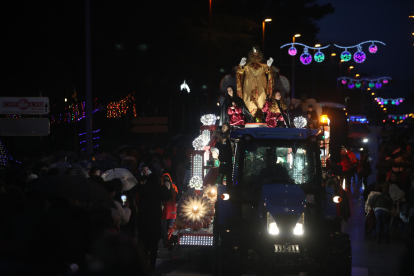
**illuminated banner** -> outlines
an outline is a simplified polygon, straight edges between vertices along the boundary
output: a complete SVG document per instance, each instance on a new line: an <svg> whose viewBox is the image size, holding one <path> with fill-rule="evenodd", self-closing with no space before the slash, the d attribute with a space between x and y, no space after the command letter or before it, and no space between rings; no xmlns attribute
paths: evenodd
<svg viewBox="0 0 414 276"><path fill-rule="evenodd" d="M0 114L45 114L49 113L49 97L29 97L25 98L11 97L0 97Z"/></svg>

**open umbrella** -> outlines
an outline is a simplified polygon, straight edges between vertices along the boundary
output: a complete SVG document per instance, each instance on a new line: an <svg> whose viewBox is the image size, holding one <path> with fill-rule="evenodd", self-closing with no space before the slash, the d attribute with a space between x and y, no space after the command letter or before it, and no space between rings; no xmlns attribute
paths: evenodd
<svg viewBox="0 0 414 276"><path fill-rule="evenodd" d="M32 182L28 188L28 191L35 191L44 194L57 196L92 204L94 208L116 208L113 200L105 188L104 188L99 184L85 178L66 175L57 175L36 179Z"/></svg>
<svg viewBox="0 0 414 276"><path fill-rule="evenodd" d="M70 175L82 177L86 178L90 178L89 177L88 171L84 169L81 165L77 164L74 164L72 170L70 171Z"/></svg>
<svg viewBox="0 0 414 276"><path fill-rule="evenodd" d="M106 181L113 180L111 179L118 178L122 181L123 185L123 191L125 191L129 190L134 187L137 183L137 181L130 171L127 170L122 168L114 168L114 169L106 171L105 173L100 176Z"/></svg>
<svg viewBox="0 0 414 276"><path fill-rule="evenodd" d="M78 165L82 166L85 170L89 171L94 167L98 167L98 166L93 160L89 159L85 160L84 160L77 163Z"/></svg>
<svg viewBox="0 0 414 276"><path fill-rule="evenodd" d="M71 168L71 165L67 162L59 162L55 163L49 166L49 169L56 168L60 169L59 170L59 174L63 174L64 173L69 169Z"/></svg>
<svg viewBox="0 0 414 276"><path fill-rule="evenodd" d="M117 163L109 160L95 160L95 162L98 166L101 171L105 171L110 170L116 168L120 167L119 166Z"/></svg>

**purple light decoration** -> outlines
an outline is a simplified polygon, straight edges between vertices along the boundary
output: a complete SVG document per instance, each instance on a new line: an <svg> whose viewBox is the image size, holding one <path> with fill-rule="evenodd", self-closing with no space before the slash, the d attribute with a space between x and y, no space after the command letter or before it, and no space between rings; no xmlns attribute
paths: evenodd
<svg viewBox="0 0 414 276"><path fill-rule="evenodd" d="M387 78L386 80L385 78L383 81L384 84L387 84L388 82Z"/></svg>
<svg viewBox="0 0 414 276"><path fill-rule="evenodd" d="M365 53L361 51L357 51L356 53L355 51L354 58L355 62L360 63L364 62L366 58L366 57Z"/></svg>
<svg viewBox="0 0 414 276"><path fill-rule="evenodd" d="M348 87L351 89L353 89L355 85L355 84L351 82L351 83L348 84Z"/></svg>
<svg viewBox="0 0 414 276"><path fill-rule="evenodd" d="M389 119L390 118L393 116L389 115Z"/></svg>
<svg viewBox="0 0 414 276"><path fill-rule="evenodd" d="M288 51L289 55L294 56L297 54L297 49L296 48L292 46L293 47L290 47Z"/></svg>
<svg viewBox="0 0 414 276"><path fill-rule="evenodd" d="M310 64L312 60L312 56L308 53L303 53L300 57L300 61L305 65L306 65Z"/></svg>
<svg viewBox="0 0 414 276"><path fill-rule="evenodd" d="M396 101L395 104L398 105L399 105L399 101Z"/></svg>
<svg viewBox="0 0 414 276"><path fill-rule="evenodd" d="M373 54L377 52L377 46L375 45L370 45L369 48L369 52Z"/></svg>
<svg viewBox="0 0 414 276"><path fill-rule="evenodd" d="M377 89L381 88L382 86L380 82L377 82L375 85Z"/></svg>
<svg viewBox="0 0 414 276"><path fill-rule="evenodd" d="M380 104L383 105L385 103L381 101Z"/></svg>
<svg viewBox="0 0 414 276"><path fill-rule="evenodd" d="M344 78L342 81L342 84L346 84L347 82Z"/></svg>

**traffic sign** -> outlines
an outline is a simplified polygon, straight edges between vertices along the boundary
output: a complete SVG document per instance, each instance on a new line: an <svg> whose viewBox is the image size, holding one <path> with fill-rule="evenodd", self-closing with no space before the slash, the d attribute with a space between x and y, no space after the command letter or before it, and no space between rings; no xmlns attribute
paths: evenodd
<svg viewBox="0 0 414 276"><path fill-rule="evenodd" d="M49 107L49 97L28 97L24 98L16 97L0 97L0 114L45 114L49 113L50 108Z"/></svg>

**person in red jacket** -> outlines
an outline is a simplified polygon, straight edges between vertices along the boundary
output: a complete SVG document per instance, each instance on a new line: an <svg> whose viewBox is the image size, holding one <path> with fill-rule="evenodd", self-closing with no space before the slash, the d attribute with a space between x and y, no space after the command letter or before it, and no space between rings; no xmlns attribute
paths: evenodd
<svg viewBox="0 0 414 276"><path fill-rule="evenodd" d="M349 150L348 150L344 147L342 147L341 156L341 161L340 165L342 166L343 174L341 181L341 183L343 183L343 179L345 179L345 184L347 188L350 187L351 183L351 179L352 175L355 175L357 163L357 160L355 154Z"/></svg>
<svg viewBox="0 0 414 276"><path fill-rule="evenodd" d="M162 218L163 222L162 227L162 233L164 246L167 244L168 240L168 231L171 225L172 227L176 218L177 206L176 201L177 203L177 197L178 191L177 187L172 181L171 176L167 173L163 175L162 179L163 185L164 185L170 190L171 194L171 199L163 203L164 209L163 207Z"/></svg>

